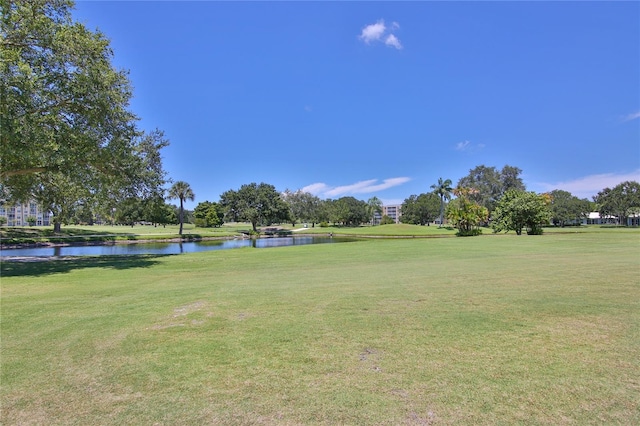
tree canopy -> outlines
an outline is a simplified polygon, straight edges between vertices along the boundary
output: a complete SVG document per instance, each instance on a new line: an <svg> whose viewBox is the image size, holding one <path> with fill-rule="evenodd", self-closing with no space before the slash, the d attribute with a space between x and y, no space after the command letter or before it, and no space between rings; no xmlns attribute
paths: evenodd
<svg viewBox="0 0 640 426"><path fill-rule="evenodd" d="M285 202L280 194L276 190L274 186L266 183L252 183L243 185L239 190L229 190L223 193L220 198L220 204L223 208L228 221L247 221L251 223L254 232L257 232L257 224L269 225L273 223L285 222L289 220L289 207Z"/></svg>
<svg viewBox="0 0 640 426"><path fill-rule="evenodd" d="M541 226L548 223L551 216L551 212L549 208L551 201L551 196L548 194L537 194L533 192L520 191L512 189L505 193L498 203L492 215L492 226L495 232L514 230L517 235L521 235L523 228L527 227L527 233L532 235L541 234L542 230Z"/></svg>
<svg viewBox="0 0 640 426"><path fill-rule="evenodd" d="M516 167L506 165L499 171L494 167L488 167L484 165L480 165L470 170L468 175L460 179L457 186L461 188L471 188L475 190L469 196L471 200L487 208L490 212L494 210L498 201L503 194L511 189L525 191L525 186L520 176L522 170Z"/></svg>
<svg viewBox="0 0 640 426"><path fill-rule="evenodd" d="M339 223L345 226L358 226L369 221L368 205L365 201L359 200L350 196L346 196L335 200L327 200L329 208L331 221L335 223Z"/></svg>
<svg viewBox="0 0 640 426"><path fill-rule="evenodd" d="M221 207L218 203L205 201L198 204L194 210L193 214L195 221L195 225L201 227L219 227L223 225L224 221L224 215Z"/></svg>
<svg viewBox="0 0 640 426"><path fill-rule="evenodd" d="M137 117L128 109L132 91L127 72L115 69L111 63L113 55L108 39L99 31L92 31L72 20L71 13L74 3L69 0L3 0L0 4L2 15L0 22L0 99L0 186L5 198L15 201L23 201L34 197L57 216L58 223L68 219L60 202L69 203L90 197L115 200L157 192L165 182L159 150L168 144L160 131L147 135L136 128Z"/></svg>
<svg viewBox="0 0 640 426"><path fill-rule="evenodd" d="M572 221L578 221L583 218L586 217L591 210L591 203L586 199L581 199L571 194L570 192L556 189L549 193L550 199L551 221L556 225L563 226Z"/></svg>
<svg viewBox="0 0 640 426"><path fill-rule="evenodd" d="M401 208L402 214L399 220L403 223L421 225L427 225L435 220L440 211L442 199L434 192L417 195L412 195L403 201Z"/></svg>
<svg viewBox="0 0 640 426"><path fill-rule="evenodd" d="M316 196L310 193L299 190L294 192L287 189L282 195L284 201L288 204L290 211L290 221L292 226L301 221L314 223L318 221L318 211L320 203L320 199Z"/></svg>
<svg viewBox="0 0 640 426"><path fill-rule="evenodd" d="M633 181L627 181L619 184L612 188L606 188L601 191L594 197L594 201L598 204L598 209L602 217L608 215L617 216L620 224L626 224L628 217L632 214L640 214L640 183Z"/></svg>

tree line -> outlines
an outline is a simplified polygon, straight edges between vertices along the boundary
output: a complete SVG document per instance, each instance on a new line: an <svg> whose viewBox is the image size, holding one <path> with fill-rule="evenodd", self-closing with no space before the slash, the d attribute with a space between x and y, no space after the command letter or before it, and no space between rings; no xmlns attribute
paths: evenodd
<svg viewBox="0 0 640 426"><path fill-rule="evenodd" d="M351 197L325 200L301 191L278 193L272 185L252 183L221 194L219 202L207 201L199 204L192 214L184 209L184 202L196 198L188 183L181 181L173 183L163 168L161 150L170 144L161 130L143 131L138 127L138 117L129 108L132 90L127 71L112 66L113 53L106 36L99 31L92 31L72 19L73 0L5 0L0 3L2 14L0 22L0 100L0 203L7 204L34 200L53 214L54 230L58 232L61 225L75 221L90 223L96 218L113 223L132 224L141 220L157 224L179 223L181 234L184 221L193 221L199 226L219 226L226 221L247 221L256 230L259 225L286 223L334 224L356 226L364 223L391 222L388 217L381 217L383 203L376 197L364 201ZM425 193L409 196L402 204L402 222L427 226L437 219L441 227L446 219L464 235L477 234L481 226L491 225L496 232L507 231L539 233L542 225L549 222L563 226L595 210L604 216L615 216L623 224L630 215L640 212L638 182L625 182L613 188L605 188L590 202L559 189L543 195L526 191L519 168L507 165L500 169L481 165L474 168L453 187L451 180L441 178ZM167 199L179 200L179 207L168 204Z"/></svg>
<svg viewBox="0 0 640 426"><path fill-rule="evenodd" d="M439 223L442 227L445 212L449 224L457 228L459 235L478 235L483 227L491 227L494 232L513 231L520 235L524 229L529 234L541 234L543 225L552 224L558 226L580 223L591 211L598 211L602 217L615 217L619 224L626 224L628 216L640 213L640 183L633 181L624 182L613 188L605 188L596 195L593 201L579 198L566 191L557 189L543 194L527 191L521 177L522 170L517 167L506 165L500 170L492 166L480 165L470 170L468 175L461 178L454 188L450 179L441 179L431 186L432 191L408 197L402 204L401 222L422 225L429 224L439 217Z"/></svg>
<svg viewBox="0 0 640 426"><path fill-rule="evenodd" d="M454 189L450 179L440 179L431 186L432 191L408 197L402 204L400 220L406 224L427 225L439 218L439 225L443 226L445 213L450 225L458 229L458 236L479 235L481 227L490 226L494 232L513 231L520 235L524 230L531 235L541 234L543 226L551 223L558 226L578 223L592 211L599 210L603 216L614 215L624 224L629 215L640 212L640 185L636 182L624 182L612 189L606 188L597 195L594 202L579 198L566 191L558 190L540 194L527 190L520 176L521 169L507 165L500 170L482 165L471 170L468 176L461 178ZM367 202L350 197L323 200L308 192L286 190L280 194L274 186L264 183L243 184L238 190L225 191L218 202L205 201L198 204L194 211L195 224L202 227L219 226L226 222L250 222L255 233L259 226L269 226L273 224L288 223L295 227L299 223L328 225L357 226L367 223L374 225L379 218L380 224L393 223L382 216L382 202L376 197L370 198Z"/></svg>

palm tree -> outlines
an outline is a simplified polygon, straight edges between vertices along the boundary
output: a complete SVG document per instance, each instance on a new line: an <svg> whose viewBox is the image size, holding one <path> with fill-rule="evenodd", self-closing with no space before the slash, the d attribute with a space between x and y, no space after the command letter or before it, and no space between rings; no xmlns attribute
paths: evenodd
<svg viewBox="0 0 640 426"><path fill-rule="evenodd" d="M439 227L442 227L443 220L444 206L444 200L451 200L451 193L453 190L452 186L452 181L449 179L444 180L440 177L437 184L430 185L433 190L433 192L439 196L441 201L440 212L440 222Z"/></svg>
<svg viewBox="0 0 640 426"><path fill-rule="evenodd" d="M380 214L382 213L383 209L382 207L383 205L381 200L374 196L367 201L367 208L369 216L372 225L375 225L375 214L376 212Z"/></svg>
<svg viewBox="0 0 640 426"><path fill-rule="evenodd" d="M170 199L180 199L179 221L180 225L179 231L179 235L182 235L183 227L183 202L186 200L194 201L195 195L192 190L190 186L187 182L182 181L178 181L171 187L168 194Z"/></svg>

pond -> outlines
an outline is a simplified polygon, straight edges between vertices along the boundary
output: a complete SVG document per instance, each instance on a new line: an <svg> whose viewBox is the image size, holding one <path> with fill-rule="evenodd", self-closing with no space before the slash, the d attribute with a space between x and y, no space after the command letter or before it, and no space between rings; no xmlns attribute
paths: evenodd
<svg viewBox="0 0 640 426"><path fill-rule="evenodd" d="M4 257L39 257L62 256L88 256L158 254L159 255L189 253L206 251L231 249L245 247L264 248L314 244L335 243L357 241L353 238L325 237L297 236L293 237L281 237L250 239L218 240L214 241L151 243L104 244L100 245L86 245L8 249L0 249L0 255Z"/></svg>

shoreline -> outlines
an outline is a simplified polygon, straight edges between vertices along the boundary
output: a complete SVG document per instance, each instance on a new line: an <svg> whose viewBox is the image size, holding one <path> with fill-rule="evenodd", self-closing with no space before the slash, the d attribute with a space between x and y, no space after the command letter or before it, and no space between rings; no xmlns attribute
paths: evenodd
<svg viewBox="0 0 640 426"><path fill-rule="evenodd" d="M157 239L137 239L115 240L72 241L68 242L31 242L7 244L0 242L0 251L5 250L31 248L60 247L77 246L97 246L106 245L129 244L135 244L140 243L145 244L158 242L159 243L172 243L217 240L225 240L239 238L235 236L225 236L223 237L195 237L189 238L181 237L183 238L177 237ZM78 237L67 237L70 239Z"/></svg>

